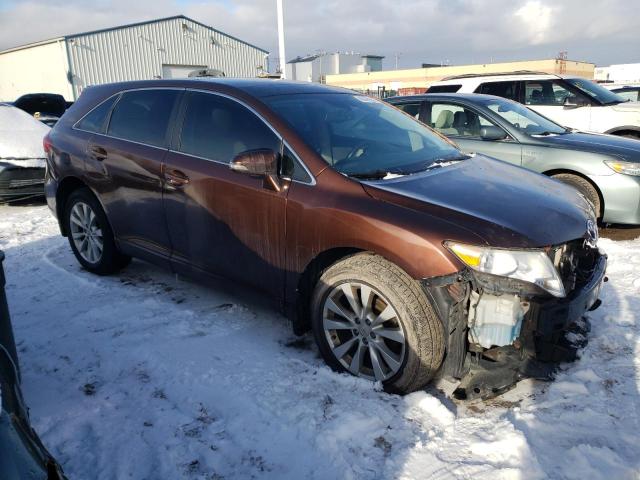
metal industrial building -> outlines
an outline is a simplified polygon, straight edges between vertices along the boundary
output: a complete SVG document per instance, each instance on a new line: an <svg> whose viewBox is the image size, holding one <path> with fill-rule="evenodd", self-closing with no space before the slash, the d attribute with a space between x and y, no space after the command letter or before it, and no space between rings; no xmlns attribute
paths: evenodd
<svg viewBox="0 0 640 480"><path fill-rule="evenodd" d="M86 86L111 82L131 80L185 77L194 70L211 69L222 71L227 77L255 77L268 71L268 52L182 15L61 37L0 51L0 100L11 101L23 94L36 92L59 93L69 100L75 100Z"/></svg>
<svg viewBox="0 0 640 480"><path fill-rule="evenodd" d="M324 83L326 75L344 74L362 72L373 72L382 70L382 64L383 56L375 55L364 55L352 52L341 52L327 53L323 52L317 54L298 57L286 63L286 79L293 80Z"/></svg>

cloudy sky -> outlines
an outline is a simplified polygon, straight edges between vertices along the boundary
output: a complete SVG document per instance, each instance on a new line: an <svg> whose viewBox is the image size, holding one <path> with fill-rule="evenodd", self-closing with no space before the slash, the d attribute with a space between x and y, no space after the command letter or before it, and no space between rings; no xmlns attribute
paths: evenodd
<svg viewBox="0 0 640 480"><path fill-rule="evenodd" d="M590 61L599 65L640 62L640 0L296 0L285 0L286 59L309 53L340 50L385 55L385 68L394 68L397 53L400 68L416 67L423 63L478 63L555 57L559 51L566 50L570 59ZM61 35L178 14L183 14L271 51L272 70L277 57L276 0L0 0L0 49Z"/></svg>

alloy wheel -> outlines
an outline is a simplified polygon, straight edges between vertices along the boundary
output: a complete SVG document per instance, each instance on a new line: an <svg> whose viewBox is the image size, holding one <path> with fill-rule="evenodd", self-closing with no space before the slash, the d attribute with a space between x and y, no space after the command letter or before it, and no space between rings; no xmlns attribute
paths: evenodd
<svg viewBox="0 0 640 480"><path fill-rule="evenodd" d="M98 263L102 256L104 246L102 231L98 223L97 217L93 210L87 203L81 202L76 202L72 208L70 214L70 232L75 246L78 252L84 260L92 264Z"/></svg>
<svg viewBox="0 0 640 480"><path fill-rule="evenodd" d="M325 299L323 309L323 329L330 348L334 356L342 366L354 375L377 381L384 381L394 376L402 367L405 355L406 345L405 335L396 311L391 304L379 291L364 283L350 281L337 285Z"/></svg>

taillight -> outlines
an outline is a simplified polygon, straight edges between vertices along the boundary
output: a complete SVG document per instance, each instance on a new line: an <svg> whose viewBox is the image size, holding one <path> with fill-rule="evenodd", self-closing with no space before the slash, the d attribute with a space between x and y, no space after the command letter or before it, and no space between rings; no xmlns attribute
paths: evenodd
<svg viewBox="0 0 640 480"><path fill-rule="evenodd" d="M52 150L52 143L50 137L50 131L43 139L43 146L45 154L48 155Z"/></svg>

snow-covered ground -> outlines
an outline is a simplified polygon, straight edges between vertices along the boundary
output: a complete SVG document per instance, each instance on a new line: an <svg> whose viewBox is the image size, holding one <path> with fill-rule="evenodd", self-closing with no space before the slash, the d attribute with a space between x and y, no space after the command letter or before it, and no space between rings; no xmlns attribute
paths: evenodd
<svg viewBox="0 0 640 480"><path fill-rule="evenodd" d="M223 286L204 288L137 260L118 276L99 278L81 270L46 207L0 207L0 248L6 252L7 291L23 370L24 391L36 430L72 479L217 479L221 478L358 479L382 478L563 479L640 479L640 241L600 241L610 256L609 281L603 289L603 307L590 314L593 330L581 360L564 368L553 383L522 382L517 389L488 403L455 404L434 388L401 398L380 392L371 383L331 372L319 358L311 338L298 339L291 335L286 320L249 292Z"/></svg>

